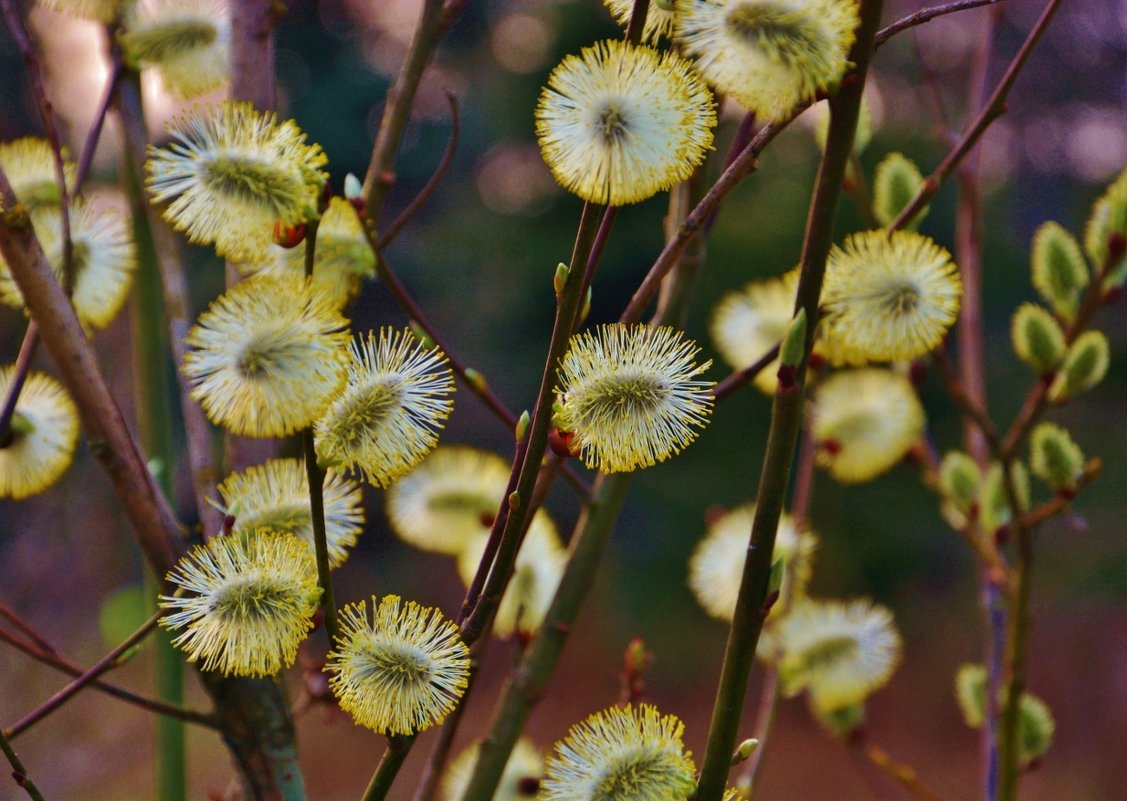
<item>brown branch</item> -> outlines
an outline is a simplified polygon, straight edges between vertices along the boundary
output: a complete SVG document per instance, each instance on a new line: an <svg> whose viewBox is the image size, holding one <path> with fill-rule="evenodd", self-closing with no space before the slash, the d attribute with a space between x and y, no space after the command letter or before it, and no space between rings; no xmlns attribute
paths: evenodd
<svg viewBox="0 0 1127 801"><path fill-rule="evenodd" d="M932 174L927 177L913 199L900 213L890 228L897 231L918 214L932 199L945 179L955 170L993 122L1005 112L1005 102L1009 92L1029 57L1060 5L1061 0L1050 0L982 111L957 144L948 154Z"/></svg>
<svg viewBox="0 0 1127 801"><path fill-rule="evenodd" d="M3 731L8 738L14 738L59 708L86 686L115 665L121 656L138 644L154 630L163 614L163 611L157 611L141 626L117 646L112 649L83 673L22 719Z"/></svg>
<svg viewBox="0 0 1127 801"><path fill-rule="evenodd" d="M11 775L16 784L24 789L32 801L46 801L34 781L29 776L26 769L6 738L0 730L0 749L4 754L12 768Z"/></svg>
<svg viewBox="0 0 1127 801"><path fill-rule="evenodd" d="M882 748L873 744L865 743L857 746L866 759L886 776L909 792L920 801L941 801L941 797L933 790L923 783L918 774L911 766L896 760Z"/></svg>
<svg viewBox="0 0 1127 801"><path fill-rule="evenodd" d="M780 343L776 343L753 363L742 369L733 373L716 384L712 390L714 400L721 401L752 380L778 357Z"/></svg>
<svg viewBox="0 0 1127 801"><path fill-rule="evenodd" d="M70 191L66 181L62 141L53 107L46 89L41 63L23 19L14 0L0 0L9 30L18 47L31 80L33 93L52 152L60 197L60 216L63 247L64 285L69 289L73 282L73 244L71 236L70 209Z"/></svg>
<svg viewBox="0 0 1127 801"><path fill-rule="evenodd" d="M93 452L105 468L142 549L155 573L162 576L171 568L184 546L182 529L147 467L99 368L91 345L64 291L55 278L22 207L17 203L6 176L0 169L0 193L5 211L0 216L0 249L16 282L24 296L31 316L39 324L43 341L77 406Z"/></svg>
<svg viewBox="0 0 1127 801"><path fill-rule="evenodd" d="M879 48L889 39L901 32L940 16L960 11L988 5L998 4L1002 0L956 0L941 5L923 8L902 18L880 30L875 37L874 47Z"/></svg>
<svg viewBox="0 0 1127 801"><path fill-rule="evenodd" d="M377 276L390 290L403 311L422 328L426 334L444 354L452 370L472 392L480 398L496 417L511 429L515 429L518 418L493 391L489 384L468 373L469 368L450 349L447 342L415 301L394 271L369 230L367 235L376 257ZM590 494L590 484L569 465L563 465L564 476L583 498Z"/></svg>
<svg viewBox="0 0 1127 801"><path fill-rule="evenodd" d="M453 0L444 6L443 0L424 0L420 18L403 65L395 81L388 91L387 98L363 186L366 214L371 223L376 223L384 201L395 181L394 164L399 145L423 74L443 36L460 14L467 0Z"/></svg>
<svg viewBox="0 0 1127 801"><path fill-rule="evenodd" d="M452 92L446 90L445 95L450 108L452 125L451 133L445 150L433 174L417 195L379 237L377 247L380 251L387 247L407 224L427 202L440 185L453 161L460 138L460 119L457 99Z"/></svg>
<svg viewBox="0 0 1127 801"><path fill-rule="evenodd" d="M175 706L147 697L100 679L94 679L88 686L118 699L155 713L214 729L218 729L218 723L215 717L209 714ZM41 639L34 642L26 641L0 628L0 639L33 659L54 669L73 677L77 677L85 674L85 669L58 654L52 646Z"/></svg>

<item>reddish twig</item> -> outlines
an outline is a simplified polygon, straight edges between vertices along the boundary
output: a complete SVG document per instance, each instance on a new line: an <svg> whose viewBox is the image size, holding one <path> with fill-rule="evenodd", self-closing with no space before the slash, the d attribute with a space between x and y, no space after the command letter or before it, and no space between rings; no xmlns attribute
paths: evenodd
<svg viewBox="0 0 1127 801"><path fill-rule="evenodd" d="M218 730L218 722L214 716L205 713L178 707L147 697L100 679L94 679L88 686L118 699L155 713ZM0 639L33 659L54 669L73 677L79 677L86 672L84 668L58 654L48 642L38 639L34 642L23 640L0 628Z"/></svg>
<svg viewBox="0 0 1127 801"><path fill-rule="evenodd" d="M377 246L380 251L387 247L426 203L438 188L452 164L460 138L460 118L457 100L452 92L446 90L445 95L450 108L452 124L452 130L445 150L433 174L417 195L402 211L378 239Z"/></svg>
<svg viewBox="0 0 1127 801"><path fill-rule="evenodd" d="M875 37L874 47L878 48L895 35L901 32L940 16L979 7L998 4L1002 0L955 0L941 5L923 8L902 18L880 30Z"/></svg>
<svg viewBox="0 0 1127 801"><path fill-rule="evenodd" d="M932 174L927 177L911 202L904 208L890 227L894 230L899 229L916 216L922 208L930 202L943 182L958 166L986 131L992 122L1005 112L1005 102L1009 92L1037 43L1063 0L1050 0L982 111L957 144L948 154Z"/></svg>
<svg viewBox="0 0 1127 801"><path fill-rule="evenodd" d="M41 705L16 723L4 730L4 734L10 738L14 738L59 708L86 686L115 665L121 656L139 643L154 630L163 614L162 610L154 614L132 634L100 659L96 663Z"/></svg>

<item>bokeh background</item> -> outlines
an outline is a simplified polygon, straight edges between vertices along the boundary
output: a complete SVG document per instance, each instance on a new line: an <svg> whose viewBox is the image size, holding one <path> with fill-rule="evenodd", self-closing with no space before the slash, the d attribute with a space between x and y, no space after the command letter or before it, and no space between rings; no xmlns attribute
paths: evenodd
<svg viewBox="0 0 1127 801"><path fill-rule="evenodd" d="M563 55L618 32L598 0L471 2L428 72L399 158L385 225L429 177L452 130L443 90L454 91L461 106L462 138L452 169L434 199L388 251L390 262L467 363L480 370L514 409L532 405L552 320L551 271L569 252L580 204L555 186L533 140L532 110L547 73ZM688 747L702 753L726 631L697 607L686 587L686 562L711 506L743 503L753 497L769 409L768 399L749 389L719 407L705 435L680 457L638 475L597 582L552 685L528 729L545 751L575 722L616 700L622 649L641 636L655 654L646 697L686 721ZM1056 744L1023 786L1030 801L1098 801L1127 798L1121 771L1127 744L1127 337L1119 305L1097 318L1112 342L1112 370L1102 386L1052 414L1106 470L1067 516L1042 527L1034 582L1029 684L1057 716ZM890 684L868 703L868 736L914 767L944 799L979 797L978 738L962 724L951 686L958 665L981 658L983 631L973 560L908 465L872 483L846 489L819 474L810 519L821 537L812 590L825 597L868 596L892 608L904 640L904 662ZM1064 6L1012 92L1008 111L983 140L988 391L995 420L1010 421L1032 378L1010 353L1007 328L1015 306L1034 297L1028 274L1028 248L1034 228L1050 218L1079 234L1092 202L1127 163L1127 2L1085 0ZM0 500L0 600L21 613L65 653L87 664L106 650L99 611L118 591L140 585L141 562L108 485L84 444L72 470L46 495L20 504ZM363 175L387 88L401 61L418 14L418 0L290 2L276 40L280 107L325 148L337 190L348 172ZM709 311L722 295L754 277L781 274L796 263L818 151L805 118L770 146L757 173L733 194L716 222L686 326L711 354L706 328ZM141 712L96 693L85 693L16 742L47 797L64 801L117 801L152 798L150 720ZM968 66L989 9L977 9L934 21L882 48L873 67L874 138L861 160L869 173L888 151L904 151L928 173L945 152L921 78L921 63L932 72L953 120L962 120ZM813 801L872 798L848 751L813 724L801 700L784 702L758 798ZM452 561L411 551L387 532L380 492L368 492L368 531L337 581L341 600L393 592L453 611L463 592ZM103 34L96 26L36 8L30 15L46 53L51 91L73 151L78 152L106 76ZM358 798L383 747L382 739L319 706L298 717L299 745L311 799ZM591 322L614 320L661 247L661 198L621 211L595 286ZM0 724L9 724L61 686L63 678L0 646ZM5 30L0 37L0 140L41 132L21 62ZM443 439L508 452L512 435L462 390ZM226 788L233 774L223 746L209 732L190 733L191 795L201 799ZM127 315L95 340L118 400L132 414L129 319ZM481 732L514 652L510 643L492 645L459 744ZM1004 2L990 82L995 82L1044 4L1035 0ZM959 445L959 421L933 377L923 389L933 435L942 451ZM373 282L356 305L356 329L406 322L386 291ZM199 309L220 289L223 268L205 251L185 247ZM111 118L89 189L112 201L121 140ZM922 230L952 247L954 190L948 185L936 200ZM0 308L0 360L13 361L25 323L18 313ZM424 736L390 797L407 799L433 733ZM142 690L149 686L149 655L144 651L113 678ZM565 532L578 514L574 496L558 488L547 504ZM155 82L146 82L154 129L177 108ZM722 155L741 115L726 108L717 137ZM860 225L847 200L839 217L839 238ZM887 21L917 9L920 3L888 0ZM301 670L283 676L296 699L301 693ZM207 702L189 673L189 696L197 708ZM19 797L14 785L4 784L0 798ZM758 676L749 694L749 714L757 698Z"/></svg>

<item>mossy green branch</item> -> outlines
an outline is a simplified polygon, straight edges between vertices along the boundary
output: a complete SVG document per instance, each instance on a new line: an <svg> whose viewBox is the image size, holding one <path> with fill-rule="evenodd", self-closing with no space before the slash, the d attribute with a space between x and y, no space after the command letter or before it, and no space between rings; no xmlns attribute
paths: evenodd
<svg viewBox="0 0 1127 801"><path fill-rule="evenodd" d="M719 801L723 797L759 635L769 607L767 593L774 543L802 419L804 396L798 388L776 392L757 496L749 550L727 646L697 793L697 801ZM807 319L817 319L826 260L832 241L833 225L852 146L875 33L883 4L882 0L863 0L857 39L850 56L855 76L830 102L831 118L826 148L815 185L802 252L795 310L805 309ZM798 368L797 387L802 387L815 328L808 327L805 356Z"/></svg>

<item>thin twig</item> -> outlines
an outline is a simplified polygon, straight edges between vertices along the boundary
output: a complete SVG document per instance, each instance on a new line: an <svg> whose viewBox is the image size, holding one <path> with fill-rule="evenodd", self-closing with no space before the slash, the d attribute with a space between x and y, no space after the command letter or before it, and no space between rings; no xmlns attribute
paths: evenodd
<svg viewBox="0 0 1127 801"><path fill-rule="evenodd" d="M778 357L780 343L777 343L755 361L746 367L733 373L716 384L712 390L714 401L721 401L752 380Z"/></svg>
<svg viewBox="0 0 1127 801"><path fill-rule="evenodd" d="M12 441L11 423L23 388L30 371L30 366L39 342L37 323L32 319L28 323L12 373L12 377L0 411L0 448L7 447Z"/></svg>
<svg viewBox="0 0 1127 801"><path fill-rule="evenodd" d="M10 738L14 738L59 708L86 686L115 665L120 657L147 637L156 627L164 612L160 609L127 638L106 654L80 676L76 678L41 705L16 723L4 730L4 734Z"/></svg>
<svg viewBox="0 0 1127 801"><path fill-rule="evenodd" d="M12 769L11 775L16 784L23 788L32 801L45 801L44 797L37 786L28 774L27 770L2 731L0 731L0 749L6 757Z"/></svg>
<svg viewBox="0 0 1127 801"><path fill-rule="evenodd" d="M814 337L814 326L808 326L803 357L797 369L797 387L787 389L781 386L776 392L756 499L756 509L740 588L728 640L697 790L697 801L720 801L724 792L755 652L767 611L765 604L775 539L803 414L804 394L801 390ZM825 152L819 170L805 232L795 307L804 310L809 320L817 319L825 265L832 241L833 226L845 172L852 149L874 36L882 7L882 0L862 0L860 11L861 21L849 58L856 66L853 79L830 101L831 117Z"/></svg>
<svg viewBox="0 0 1127 801"><path fill-rule="evenodd" d="M33 93L52 152L60 197L59 205L61 225L64 286L68 294L73 284L73 246L70 216L70 204L71 192L66 180L62 141L53 107L46 89L42 65L15 0L0 0L9 30L19 49L31 80Z"/></svg>
<svg viewBox="0 0 1127 801"><path fill-rule="evenodd" d="M103 96L96 112L84 143L76 169L74 186L71 195L77 195L89 173L108 111L114 99L120 82L124 74L124 66L118 50L114 47L114 55Z"/></svg>
<svg viewBox="0 0 1127 801"><path fill-rule="evenodd" d="M169 717L213 729L219 729L217 718L209 714L168 704L156 699L150 698L97 678L89 684L90 687L146 710ZM33 659L54 669L73 677L77 677L85 674L85 669L60 655L45 641L30 642L22 639L0 628L0 639Z"/></svg>
<svg viewBox="0 0 1127 801"><path fill-rule="evenodd" d="M40 324L43 341L76 405L95 454L107 470L126 515L151 566L158 576L167 573L184 547L181 527L147 467L99 368L91 345L63 289L57 281L26 216L18 205L6 176L0 168L0 197L6 212L0 213L0 249L33 317Z"/></svg>
<svg viewBox="0 0 1127 801"><path fill-rule="evenodd" d="M911 766L896 760L881 747L871 743L862 743L859 747L864 756L877 768L887 776L921 801L942 801L941 797L933 790L923 783L918 774Z"/></svg>
<svg viewBox="0 0 1127 801"><path fill-rule="evenodd" d="M383 252L376 247L376 243L369 232L369 242L376 254L377 272L381 282L387 286L404 312L419 325L445 356L452 370L473 393L478 396L495 415L511 429L515 429L518 419L492 390L488 383L468 373L468 368L449 347L448 343L412 297L391 266ZM563 469L565 477L582 497L590 493L590 484L566 464Z"/></svg>
<svg viewBox="0 0 1127 801"><path fill-rule="evenodd" d="M445 94L451 112L452 130L445 150L433 174L416 196L402 211L380 236L376 247L381 251L389 245L407 224L427 202L440 185L453 161L460 138L460 119L458 102L454 94L447 90Z"/></svg>
<svg viewBox="0 0 1127 801"><path fill-rule="evenodd" d="M895 35L903 31L926 22L936 17L944 15L987 5L994 5L999 3L1003 0L955 0L944 4L922 8L912 14L906 16L878 31L874 41L874 48L878 48Z"/></svg>
<svg viewBox="0 0 1127 801"><path fill-rule="evenodd" d="M927 177L911 202L903 209L890 227L894 230L899 229L916 216L922 208L930 202L943 182L958 166L993 122L1005 112L1005 102L1009 92L1037 43L1063 0L1049 0L1041 16L1032 29L984 108L954 148L948 154L932 174Z"/></svg>

